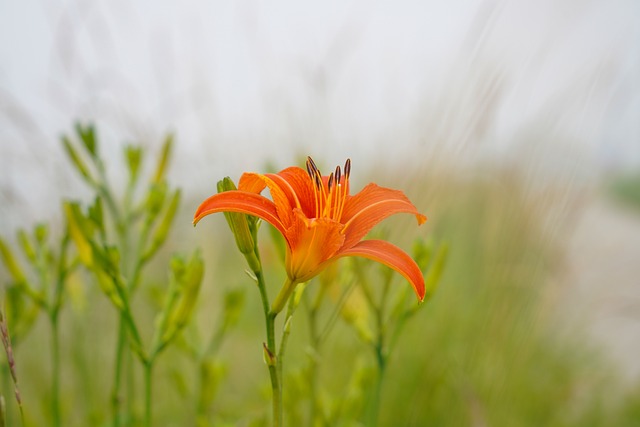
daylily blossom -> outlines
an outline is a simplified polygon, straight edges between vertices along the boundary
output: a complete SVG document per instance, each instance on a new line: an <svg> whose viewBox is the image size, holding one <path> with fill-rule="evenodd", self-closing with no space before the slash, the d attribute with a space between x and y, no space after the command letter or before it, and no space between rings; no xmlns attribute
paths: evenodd
<svg viewBox="0 0 640 427"><path fill-rule="evenodd" d="M258 217L271 224L284 236L287 247L285 263L290 287L307 281L317 275L329 264L342 257L357 256L375 260L399 272L410 282L419 300L423 300L425 293L424 279L419 267L413 259L398 247L383 240L363 240L369 231L382 220L396 213L409 213L415 215L419 225L427 220L401 191L381 187L373 183L367 184L358 194L350 195L349 180L352 163L348 159L342 170L339 166L328 176L323 176L311 158L306 161L306 171L298 167L289 167L276 174L245 173L241 176L237 190L222 192L209 197L198 208L194 217L194 225L207 215L218 212L238 212ZM265 188L269 189L271 199L260 194Z"/></svg>

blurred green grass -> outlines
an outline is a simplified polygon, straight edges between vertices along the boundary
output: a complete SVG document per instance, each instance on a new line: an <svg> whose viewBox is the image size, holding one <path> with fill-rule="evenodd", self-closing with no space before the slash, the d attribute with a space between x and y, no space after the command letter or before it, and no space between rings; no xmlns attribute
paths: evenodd
<svg viewBox="0 0 640 427"><path fill-rule="evenodd" d="M433 300L409 323L391 360L382 395L381 426L634 426L640 418L640 386L631 391L620 384L613 369L578 331L561 327L552 302L554 272L562 258L563 238L553 213L565 195L554 187L540 195L517 172L496 170L457 177L439 170L413 179L407 193L430 219L417 233L448 243L451 249L445 275ZM207 271L197 315L197 326L186 333L188 340L198 336L204 340L220 319L222 292L227 289L246 289L247 303L238 327L233 330L219 353L219 362L226 374L219 388L213 410L214 425L260 425L269 407L268 379L260 348L264 333L257 291L245 275L242 257L237 253L222 216L195 231L190 225L190 215L200 199L185 202L170 242L135 301L137 315L147 328L141 334L148 337L153 323L153 275L163 275L170 251L199 245L204 248ZM71 303L62 313L63 413L69 425L104 425L109 416L109 398L117 317L96 286L87 286L80 274L72 284ZM193 388L200 374L182 350L173 347L159 360L154 391L154 417L160 426L195 425ZM15 349L20 384L29 425L47 425L49 370L47 325L41 315L34 329ZM372 357L351 328L339 323L322 353L320 368L329 399L341 400L349 393L354 373ZM299 313L295 319L286 369L290 405L306 361L308 341L304 317ZM274 294L284 277L266 231L261 234L269 283ZM390 239L408 249L415 224L407 217L387 221ZM2 393L7 401L10 420L16 425L11 385L3 370ZM408 177L407 171L384 171L382 177L369 174L375 181L391 186L396 177ZM141 383L139 371L130 371L130 383ZM132 404L141 411L142 396ZM406 286L400 277L395 279L396 286Z"/></svg>

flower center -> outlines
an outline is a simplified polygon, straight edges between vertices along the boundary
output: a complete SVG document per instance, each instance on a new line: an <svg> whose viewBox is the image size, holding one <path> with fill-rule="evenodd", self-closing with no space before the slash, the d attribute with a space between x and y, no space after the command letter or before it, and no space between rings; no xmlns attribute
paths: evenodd
<svg viewBox="0 0 640 427"><path fill-rule="evenodd" d="M313 183L314 196L315 200L315 218L328 218L339 222L344 208L345 201L349 192L349 180L351 165L350 159L347 159L342 171L339 165L328 177L323 177L320 171L311 157L308 157L306 163L307 171Z"/></svg>

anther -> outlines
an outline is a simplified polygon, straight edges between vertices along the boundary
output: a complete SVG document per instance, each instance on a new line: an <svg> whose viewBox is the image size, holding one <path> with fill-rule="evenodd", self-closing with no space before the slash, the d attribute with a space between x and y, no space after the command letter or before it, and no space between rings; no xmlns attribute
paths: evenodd
<svg viewBox="0 0 640 427"><path fill-rule="evenodd" d="M315 172L320 172L318 168L313 160L310 156L307 157L309 164L310 162L311 168L314 172L315 175Z"/></svg>
<svg viewBox="0 0 640 427"><path fill-rule="evenodd" d="M336 185L340 185L341 177L341 171L340 166L337 166L335 171L335 175Z"/></svg>
<svg viewBox="0 0 640 427"><path fill-rule="evenodd" d="M306 163L306 168L309 176L313 179L315 174L312 169L311 163L308 159Z"/></svg>
<svg viewBox="0 0 640 427"><path fill-rule="evenodd" d="M351 160L349 159L347 159L344 167L344 171L345 179L348 179L350 175L351 164Z"/></svg>
<svg viewBox="0 0 640 427"><path fill-rule="evenodd" d="M334 178L334 175L335 174L331 173L328 179L328 191L332 191L331 190Z"/></svg>

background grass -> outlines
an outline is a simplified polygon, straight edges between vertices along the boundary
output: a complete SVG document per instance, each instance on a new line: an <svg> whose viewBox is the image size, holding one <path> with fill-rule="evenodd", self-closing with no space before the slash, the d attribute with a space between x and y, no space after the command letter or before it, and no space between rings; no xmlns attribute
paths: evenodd
<svg viewBox="0 0 640 427"><path fill-rule="evenodd" d="M436 171L411 178L407 171L379 170L364 174L382 185L402 187L431 219L419 230L408 217L393 218L384 223L389 239L408 249L415 234L449 243L451 249L447 267L438 292L409 324L392 356L382 392L381 426L633 426L640 420L640 391L623 387L614 370L584 338L583 331L562 324L561 308L555 302L556 273L562 268L566 221L571 221L572 194L559 182L542 189L531 188L531 183L512 170L478 171L464 175ZM221 320L224 290L244 290L246 304L236 328L229 334L208 372L221 379L209 419L214 425L262 426L269 410L268 376L262 361L263 322L257 290L243 271L245 267L221 216L211 218L194 229L188 224L191 211L200 200L185 201L170 243L154 266L148 270L141 291L136 295L135 310L143 337L151 336L155 309L170 250L185 250L199 245L204 248L207 271L194 325L185 332L185 342L206 341ZM117 327L115 311L89 277L78 272L68 285L68 303L62 314L62 401L65 426L108 425L113 351ZM340 320L323 348L319 364L324 403L330 408L343 403L346 411L358 411L367 399L359 388L369 385L373 360L369 350L353 329ZM202 372L182 346L169 349L159 360L154 389L154 418L159 426L195 425L196 387ZM48 327L41 315L33 329L15 345L18 374L28 425L49 425L49 388ZM304 370L307 363L309 340L304 312L296 314L287 361L285 402L290 425L298 425L306 410ZM263 259L273 295L284 277L266 230L261 231ZM11 387L4 368L2 394L7 402L8 425L18 425ZM129 359L128 388L140 391L141 376L135 363ZM142 396L131 393L133 413L141 413ZM407 283L396 276L393 291L402 292ZM367 266L369 274L377 277L381 267Z"/></svg>

